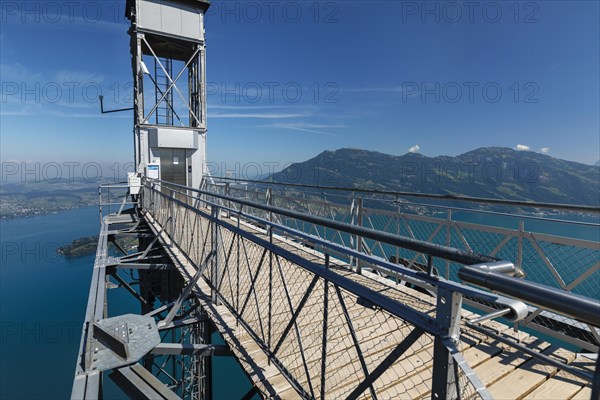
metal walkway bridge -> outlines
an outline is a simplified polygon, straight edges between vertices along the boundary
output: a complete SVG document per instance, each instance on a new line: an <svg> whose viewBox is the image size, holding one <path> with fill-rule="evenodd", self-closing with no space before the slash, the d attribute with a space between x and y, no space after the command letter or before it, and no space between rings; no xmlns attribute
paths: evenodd
<svg viewBox="0 0 600 400"><path fill-rule="evenodd" d="M600 249L597 241L525 230L525 222L535 227L542 218L526 214L518 217L518 228L503 228L453 218L470 211L464 205L476 201L480 214L502 218L507 207L522 212L529 204L468 199L462 202L431 196L286 185L205 179L200 190L148 179L139 196L128 196L126 184L101 186L101 230L72 392L72 399L102 398L105 373L131 398L212 398L213 357L235 357L253 385L244 398L341 398L410 399L477 398L594 399L600 396L600 372L597 360L600 338ZM111 290L128 291L140 306L135 313L114 316L109 299ZM535 209L547 208L598 214L598 209L536 205ZM549 221L597 231L597 223ZM214 331L221 336L225 344L213 344Z"/></svg>

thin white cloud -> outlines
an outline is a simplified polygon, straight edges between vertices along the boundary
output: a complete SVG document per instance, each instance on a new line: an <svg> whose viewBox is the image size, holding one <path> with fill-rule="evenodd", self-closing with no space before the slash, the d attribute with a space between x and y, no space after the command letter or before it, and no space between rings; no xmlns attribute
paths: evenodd
<svg viewBox="0 0 600 400"><path fill-rule="evenodd" d="M20 109L22 110L7 111L3 110L0 111L0 116L27 116L36 115L34 113L24 109Z"/></svg>
<svg viewBox="0 0 600 400"><path fill-rule="evenodd" d="M337 129L344 128L347 126L336 124L320 124L300 122L292 122L288 123L277 123L262 125L262 127L291 130L322 135L336 137L340 136L335 133L325 131L322 129Z"/></svg>
<svg viewBox="0 0 600 400"><path fill-rule="evenodd" d="M408 152L411 153L418 153L420 149L420 146L417 144L409 148Z"/></svg>
<svg viewBox="0 0 600 400"><path fill-rule="evenodd" d="M208 118L231 118L268 119L279 119L294 118L305 117L306 115L302 114L280 113L240 113L210 114L209 112Z"/></svg>
<svg viewBox="0 0 600 400"><path fill-rule="evenodd" d="M48 115L63 109L68 109L71 116L78 117L72 114L73 110L99 110L98 101L96 95L102 92L101 82L105 81L105 76L89 71L66 70L50 71L41 70L37 71L18 63L0 64L0 71L4 90L2 94L2 115Z"/></svg>
<svg viewBox="0 0 600 400"><path fill-rule="evenodd" d="M35 106L27 105L9 110L3 108L0 112L0 116L7 117L17 117L30 116L43 117L66 118L72 119L73 118L131 118L131 114L126 112L122 113L106 115L100 113L99 108L97 112L80 112L66 111L37 104Z"/></svg>
<svg viewBox="0 0 600 400"><path fill-rule="evenodd" d="M45 110L42 104L38 103L22 103L16 100L8 98L6 102L3 98L3 104L0 108L0 116L28 116L41 115Z"/></svg>
<svg viewBox="0 0 600 400"><path fill-rule="evenodd" d="M31 71L20 63L12 63L10 64L0 64L0 72L2 79L2 83L10 83L14 82L19 84L23 82L34 82L39 81L42 77L40 73Z"/></svg>
<svg viewBox="0 0 600 400"><path fill-rule="evenodd" d="M209 110L215 109L226 110L258 110L281 109L288 108L284 106L272 105L253 105L245 106L237 105L215 104L210 104L210 102L207 106Z"/></svg>
<svg viewBox="0 0 600 400"><path fill-rule="evenodd" d="M541 153L546 154L548 154L549 153L551 149L548 147L543 147L540 149Z"/></svg>
<svg viewBox="0 0 600 400"><path fill-rule="evenodd" d="M338 137L340 135L332 133L323 131L321 131L312 129L300 128L287 128L289 129L304 132L323 135L327 136Z"/></svg>
<svg viewBox="0 0 600 400"><path fill-rule="evenodd" d="M104 76L97 74L93 72L83 71L65 70L61 70L56 72L52 78L52 81L57 82L60 84L71 83L75 83L81 85L88 85L96 83L100 83L105 80Z"/></svg>
<svg viewBox="0 0 600 400"><path fill-rule="evenodd" d="M267 127L271 127L289 129L299 128L310 129L318 129L341 128L346 128L346 125L334 124L319 124L300 122L293 122L287 123L277 123L265 125L263 126Z"/></svg>
<svg viewBox="0 0 600 400"><path fill-rule="evenodd" d="M526 145L521 144L517 144L515 147L515 150L520 151L529 151L530 149L530 147Z"/></svg>

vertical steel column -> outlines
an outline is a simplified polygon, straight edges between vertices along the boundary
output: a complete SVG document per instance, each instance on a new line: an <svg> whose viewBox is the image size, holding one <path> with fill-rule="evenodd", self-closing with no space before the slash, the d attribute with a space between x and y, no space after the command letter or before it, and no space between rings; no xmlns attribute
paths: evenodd
<svg viewBox="0 0 600 400"><path fill-rule="evenodd" d="M204 394L206 400L213 400L213 357L209 356L210 357L202 357L204 360ZM212 344L212 328L207 318L207 322L203 322L204 344Z"/></svg>
<svg viewBox="0 0 600 400"><path fill-rule="evenodd" d="M446 231L446 238L445 245L449 247L450 247L451 241L452 219L452 210L448 208L447 212ZM449 274L450 276L450 263L447 259L445 262L446 266L446 273L445 275L446 279L450 279Z"/></svg>
<svg viewBox="0 0 600 400"><path fill-rule="evenodd" d="M267 205L272 206L273 204L272 193L272 189L270 186L266 191L266 201ZM273 222L273 214L272 212L268 212L267 216L267 220L270 222ZM267 228L267 232L270 232L271 230L271 226L268 226Z"/></svg>
<svg viewBox="0 0 600 400"><path fill-rule="evenodd" d="M230 195L230 184L231 183L227 182L225 184L225 195L229 197ZM232 204L231 201L228 201L227 204L227 208L231 209L232 208ZM229 212L228 213L229 215Z"/></svg>
<svg viewBox="0 0 600 400"><path fill-rule="evenodd" d="M188 70L188 99L190 103L190 107L194 114L198 115L198 97L199 93L195 89L197 86L197 72L198 64L197 66L198 54L190 64ZM191 111L188 116L190 126L198 126L193 117ZM195 47L198 49L198 46Z"/></svg>
<svg viewBox="0 0 600 400"><path fill-rule="evenodd" d="M240 244L241 236L238 234L235 235L236 241L236 280L235 278L236 284L236 309L240 310L240 275L241 253L241 248ZM240 227L241 213L243 209L243 205L240 205L240 213L237 217L237 228L239 233Z"/></svg>
<svg viewBox="0 0 600 400"><path fill-rule="evenodd" d="M350 216L350 220L349 223L351 224L355 224L356 222L356 198L353 194L352 198L349 211ZM352 248L356 248L356 235L350 235L349 242L350 240L350 247ZM356 263L356 259L352 254L349 258L349 265L350 269L353 269Z"/></svg>
<svg viewBox="0 0 600 400"><path fill-rule="evenodd" d="M141 163L144 162L142 136L140 130L140 125L144 119L144 94L143 81L144 73L141 68L142 58L142 43L144 35L139 33L135 33L137 29L136 23L132 22L132 27L130 28L132 54L132 64L134 88L134 165L137 172L141 172Z"/></svg>
<svg viewBox="0 0 600 400"><path fill-rule="evenodd" d="M170 302L177 299L180 296L183 289L183 284L178 281L179 272L171 270L167 272L166 277L167 281L166 294L166 302ZM184 377L183 372L179 373L177 366L177 360L175 355L171 359L171 376L183 383ZM171 329L170 335L171 335L171 343L177 343L177 336L176 334L179 329ZM175 315L176 316L181 315L180 311L183 311L184 304L182 303ZM181 328L179 334L183 337L185 328ZM164 285L164 277L159 277ZM164 294L164 290L161 290L161 297ZM182 363L185 357L182 356ZM175 304L172 308L176 308ZM180 380L178 375L182 378Z"/></svg>
<svg viewBox="0 0 600 400"><path fill-rule="evenodd" d="M102 187L100 186L98 186L99 204L99 212L100 226L102 226L102 221L103 217L102 212Z"/></svg>
<svg viewBox="0 0 600 400"><path fill-rule="evenodd" d="M141 314L143 315L147 314L153 310L154 296L152 292L152 271L139 270L138 272L139 284L139 291L140 297L144 299L146 302L140 304L141 310ZM147 354L143 359L142 365L149 371L152 373L155 357L153 354ZM151 242L151 238L141 237L139 239L138 251L145 251Z"/></svg>
<svg viewBox="0 0 600 400"><path fill-rule="evenodd" d="M269 277L268 300L268 322L267 343L269 348L271 348L272 332L272 306L273 298L272 294L273 290L273 286L272 282L273 276L273 252L269 249ZM273 206L272 187L267 188L266 196L267 203L269 206ZM269 237L269 242L273 245L273 233L272 226L269 225L267 228L267 232ZM267 218L269 222L273 222L273 213L269 211ZM270 358L269 363L270 365Z"/></svg>
<svg viewBox="0 0 600 400"><path fill-rule="evenodd" d="M359 227L363 225L363 198L358 196L356 203L356 225ZM357 235L356 238L357 242L356 243L356 249L358 252L362 252L363 244L363 238ZM358 274L361 274L362 270L362 261L357 258L355 267Z"/></svg>
<svg viewBox="0 0 600 400"><path fill-rule="evenodd" d="M519 271L522 271L523 255L523 248L524 226L524 220L520 220L518 230L519 230L518 239L518 244L517 255L516 266Z"/></svg>
<svg viewBox="0 0 600 400"><path fill-rule="evenodd" d="M171 188L170 193L170 198L171 198L169 210L170 214L170 228L171 232L167 232L172 239L173 239L172 243L174 243L175 239L175 204L174 200L175 198L174 194L176 193Z"/></svg>
<svg viewBox="0 0 600 400"><path fill-rule="evenodd" d="M204 42L201 49L199 53L200 72L201 78L199 84L200 88L201 100L201 113L200 120L201 126L206 132L207 126L207 121L206 116L207 112L206 95L206 47ZM206 153L203 158L206 160ZM206 152L206 145L204 148Z"/></svg>
<svg viewBox="0 0 600 400"><path fill-rule="evenodd" d="M322 400L326 399L326 381L327 373L326 369L327 363L327 343L328 327L329 285L329 280L324 279L323 284L324 282L323 317L322 329L323 333L322 337L321 360L321 371L320 394ZM327 253L325 256L325 268L329 270L329 256Z"/></svg>
<svg viewBox="0 0 600 400"><path fill-rule="evenodd" d="M436 336L434 340L434 354L432 384L432 399L444 399L455 398L457 394L458 377L455 371L453 358L445 345L443 341L449 339L454 341L458 341L460 336L460 313L462 306L462 295L444 288L438 287L437 292L436 322L443 332L443 336Z"/></svg>
<svg viewBox="0 0 600 400"><path fill-rule="evenodd" d="M212 206L211 214L214 219L212 223L211 248L214 253L213 253L211 269L211 298L213 302L217 305L219 305L218 296L218 290L217 286L218 282L219 264L220 259L219 254L219 227L217 221L219 217L220 212L220 208L216 206Z"/></svg>
<svg viewBox="0 0 600 400"><path fill-rule="evenodd" d="M402 208L399 197L396 198L397 206L396 233L399 237L401 234L401 227L400 227L402 216ZM400 257L400 248L396 246L395 263L400 265L401 264ZM394 279L397 284L401 283L400 282L400 281L397 275L396 275Z"/></svg>
<svg viewBox="0 0 600 400"><path fill-rule="evenodd" d="M191 399L208 400L212 399L212 357L208 356L196 355L192 360L197 385L194 385L191 391ZM194 324L194 338L193 343L198 344L211 344L212 340L211 339L212 328L207 317L204 321ZM195 314L199 316L198 310Z"/></svg>

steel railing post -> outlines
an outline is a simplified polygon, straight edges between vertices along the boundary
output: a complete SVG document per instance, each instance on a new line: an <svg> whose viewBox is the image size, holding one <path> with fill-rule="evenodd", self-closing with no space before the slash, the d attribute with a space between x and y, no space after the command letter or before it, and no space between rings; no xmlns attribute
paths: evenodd
<svg viewBox="0 0 600 400"><path fill-rule="evenodd" d="M175 218L175 210L174 193L175 193L173 189L171 189L170 192L170 214L171 218L170 223L170 233L168 232L172 239L174 240Z"/></svg>
<svg viewBox="0 0 600 400"><path fill-rule="evenodd" d="M518 271L522 271L523 259L523 248L524 226L524 220L520 220L519 222L519 226L518 243L517 255L516 264Z"/></svg>
<svg viewBox="0 0 600 400"><path fill-rule="evenodd" d="M446 399L455 398L457 394L458 379L456 366L450 353L444 342L446 340L451 340L457 343L460 337L460 316L462 304L462 294L438 286L437 294L436 321L443 334L434 338L434 351L432 385L432 399Z"/></svg>
<svg viewBox="0 0 600 400"><path fill-rule="evenodd" d="M353 196L351 202L349 212L350 219L349 223L351 224L355 224L356 218L355 207L356 209L356 198L357 197ZM356 235L349 235L349 242L350 248L356 248ZM350 270L351 269L353 269L356 263L356 259L354 256L350 256L349 261Z"/></svg>
<svg viewBox="0 0 600 400"><path fill-rule="evenodd" d="M98 187L99 201L99 212L100 226L102 226L102 216L103 218L102 211L102 187L100 186Z"/></svg>
<svg viewBox="0 0 600 400"><path fill-rule="evenodd" d="M452 210L448 208L447 212L446 231L446 238L445 245L449 247L450 247L451 241L452 219ZM450 271L450 263L447 259L445 262L446 266L446 279L449 279Z"/></svg>
<svg viewBox="0 0 600 400"><path fill-rule="evenodd" d="M363 222L363 198L358 196L356 207L356 225L362 228ZM356 248L357 252L362 253L363 245L363 239L360 235L356 235ZM362 273L362 262L359 258L356 261L356 272L360 274Z"/></svg>
<svg viewBox="0 0 600 400"><path fill-rule="evenodd" d="M211 212L213 219L212 225L211 246L211 251L214 251L213 255L210 278L211 282L211 299L214 304L219 306L218 297L218 290L217 286L218 282L219 266L219 251L218 247L219 237L219 227L217 221L218 221L220 212L219 207L213 206Z"/></svg>
<svg viewBox="0 0 600 400"><path fill-rule="evenodd" d="M272 189L270 186L266 191L266 199L267 205L272 206L273 206ZM267 215L267 219L269 222L273 222L273 213L268 211ZM271 235L271 227L270 224L267 228L267 232Z"/></svg>
<svg viewBox="0 0 600 400"><path fill-rule="evenodd" d="M402 209L402 208L399 197L396 200L397 204L396 229L396 231L397 236L400 236L401 232ZM395 264L401 264L400 257L400 249L399 247L395 247ZM396 277L395 279L396 283L399 283L399 279Z"/></svg>
<svg viewBox="0 0 600 400"><path fill-rule="evenodd" d="M225 195L229 197L230 195L230 184L228 181L225 185ZM227 206L230 210L232 207L231 200L227 202Z"/></svg>
<svg viewBox="0 0 600 400"><path fill-rule="evenodd" d="M269 276L268 309L268 329L267 333L268 335L267 342L269 347L271 346L272 334L272 318L273 286L272 282L273 278L273 252L269 249ZM267 205L272 206L273 204L272 192L272 188L268 187L266 191L266 199ZM268 224L267 228L267 232L269 239L270 244L273 244L273 233L272 226ZM269 222L273 222L273 213L268 211L267 215L267 219Z"/></svg>

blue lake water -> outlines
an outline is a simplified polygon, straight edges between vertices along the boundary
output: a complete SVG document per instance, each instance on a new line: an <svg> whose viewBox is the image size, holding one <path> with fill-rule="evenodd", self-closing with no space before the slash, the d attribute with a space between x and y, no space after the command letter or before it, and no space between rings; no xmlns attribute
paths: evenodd
<svg viewBox="0 0 600 400"><path fill-rule="evenodd" d="M98 235L98 207L88 207L55 214L0 221L1 250L0 285L0 399L65 399L70 397L72 383L80 340L81 331L88 295L94 257L90 256L68 259L56 253L56 248L84 236ZM234 358L214 357L214 399L238 399L250 389L251 385ZM139 312L139 303L123 290L110 290L111 314L130 310ZM105 398L120 398L124 397L107 377ZM220 339L215 335L212 339L217 343Z"/></svg>
<svg viewBox="0 0 600 400"><path fill-rule="evenodd" d="M69 397L79 343L81 329L92 270L91 257L69 260L56 254L56 247L80 237L98 234L98 216L96 206L51 215L2 221L0 225L1 242L0 295L1 344L0 371L0 399L21 398L65 398Z"/></svg>

